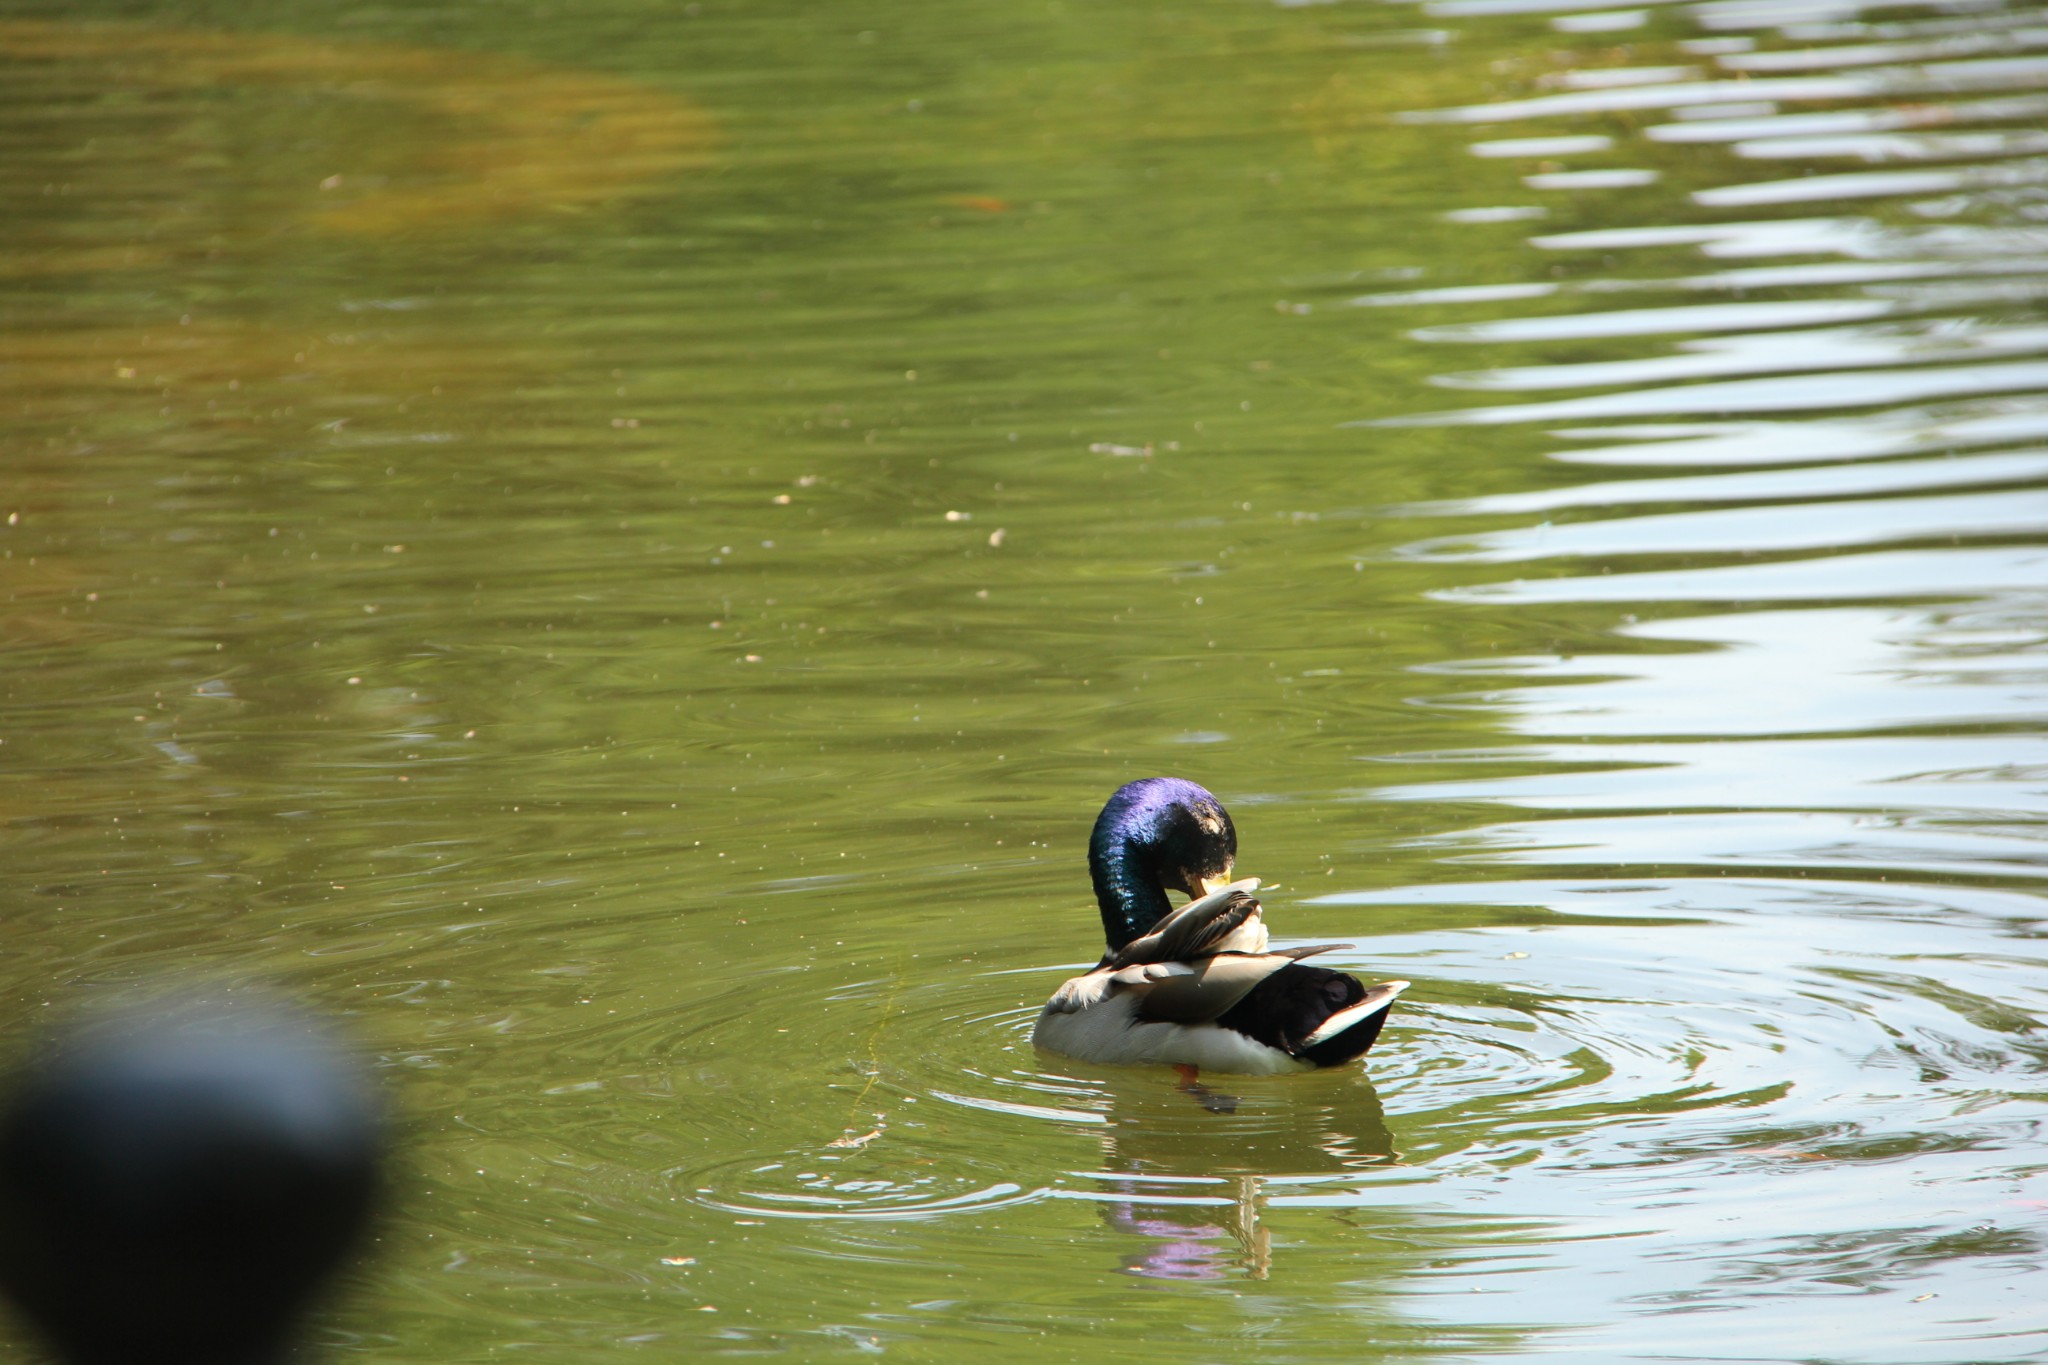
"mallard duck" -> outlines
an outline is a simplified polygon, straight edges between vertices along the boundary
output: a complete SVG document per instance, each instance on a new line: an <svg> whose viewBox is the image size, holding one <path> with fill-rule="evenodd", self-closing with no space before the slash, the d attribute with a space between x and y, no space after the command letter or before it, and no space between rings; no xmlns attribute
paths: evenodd
<svg viewBox="0 0 2048 1365"><path fill-rule="evenodd" d="M1127 783L1110 798L1094 825L1088 850L1091 874L1108 946L1096 968L1063 983L1041 1011L1032 1040L1044 1049L1097 1063L1155 1064L1249 1074L1269 1074L1341 1065L1364 1055L1378 1037L1391 1001L1410 984L1396 979L1367 988L1351 975L1301 962L1312 955L1352 945L1328 944L1270 952L1255 879L1229 880L1237 848L1234 824L1215 795L1194 782L1160 776ZM1176 911L1168 899L1169 888L1191 897Z"/></svg>

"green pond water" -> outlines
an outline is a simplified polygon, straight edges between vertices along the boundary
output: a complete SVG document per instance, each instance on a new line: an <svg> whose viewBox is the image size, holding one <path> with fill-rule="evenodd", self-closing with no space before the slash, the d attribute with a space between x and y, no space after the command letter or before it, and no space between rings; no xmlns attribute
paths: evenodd
<svg viewBox="0 0 2048 1365"><path fill-rule="evenodd" d="M172 989L287 995L338 1021L374 1061L400 1114L401 1170L375 1254L314 1335L329 1360L563 1362L757 1354L800 1359L2008 1362L2048 1350L2048 903L2048 11L2015 3L1184 0L330 5L0 4L0 629L0 1003L13 1056L67 1010ZM1083 855L1094 812L1119 782L1155 772L1197 778L1228 804L1279 940L1355 944L1325 961L1414 983L1366 1066L1278 1079L1207 1078L1236 1112L1194 1104L1169 1071L1082 1066L1030 1048L1037 1004L1101 946Z"/></svg>

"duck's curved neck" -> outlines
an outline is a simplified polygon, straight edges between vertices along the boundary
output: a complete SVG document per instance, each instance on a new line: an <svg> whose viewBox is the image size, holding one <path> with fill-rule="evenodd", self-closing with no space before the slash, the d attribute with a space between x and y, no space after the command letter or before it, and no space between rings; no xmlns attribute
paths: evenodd
<svg viewBox="0 0 2048 1365"><path fill-rule="evenodd" d="M1109 949L1115 951L1147 932L1172 909L1168 896L1151 871L1140 867L1132 849L1120 842L1098 838L1090 842L1091 875Z"/></svg>

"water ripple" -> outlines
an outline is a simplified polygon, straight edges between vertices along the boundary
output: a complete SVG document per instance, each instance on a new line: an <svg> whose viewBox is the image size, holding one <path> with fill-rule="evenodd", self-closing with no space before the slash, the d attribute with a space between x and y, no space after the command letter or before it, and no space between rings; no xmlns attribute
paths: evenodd
<svg viewBox="0 0 2048 1365"><path fill-rule="evenodd" d="M1461 813L1464 827L1416 835L1413 846L1479 881L1321 895L1304 907L1385 927L1375 952L1409 956L1433 1036L1428 1067L1399 1052L1374 1073L1392 1111L1434 1118L1403 1158L1539 1172L1600 1166L1620 1213L1576 1224L1621 1244L1641 1232L1668 1287L1631 1300L1646 1314L1714 1308L1722 1325L1713 1348L1679 1348L1625 1319L1576 1343L1602 1357L1835 1354L1791 1345L1808 1319L1771 1310L1771 1295L1898 1292L1907 1281L1971 1299L1967 1316L1863 1336L1859 1359L2021 1358L2039 1334L1971 1285L2037 1276L2041 1240L2014 1205L1980 1205L1962 1192L2012 1178L2041 1129L2043 876L2048 867L2048 638L2040 627L2048 576L2048 381L2039 311L2048 290L2048 142L2034 125L2048 109L2048 36L2038 5L1989 3L1933 15L1830 0L1725 0L1670 9L1714 36L1673 45L1717 71L1652 81L1663 45L1576 52L1555 65L1627 63L1612 80L1561 79L1539 63L1513 69L1493 101L1412 113L1418 124L1517 127L1473 146L1488 162L1517 153L1662 170L1660 185L1527 238L1526 268L1448 272L1353 302L1414 320L1418 342L1483 347L1482 362L1433 377L1478 405L1361 419L1353 427L1546 428L1560 476L1545 487L1479 487L1399 509L1427 522L1393 559L1472 569L1469 580L1428 590L1494 626L1511 616L1558 643L1435 662L1425 707L1489 713L1518 743L1359 758L1390 776L1353 794ZM1859 1168L1934 1194L1907 1214L1867 1215ZM1586 1303L1574 1275L1619 1273L1633 1252L1589 1248L1540 1281ZM1508 0L1456 12L1551 14L1561 6ZM1490 1065L1525 1039L1513 1067L1536 1084L1523 1093ZM1518 1151L1516 1121L1525 1109L1551 1145ZM1485 1120L1463 1130L1456 1096L1476 1094ZM1461 945L1424 929L1449 917L1477 940ZM1571 477L1590 466L1634 471L1605 481Z"/></svg>

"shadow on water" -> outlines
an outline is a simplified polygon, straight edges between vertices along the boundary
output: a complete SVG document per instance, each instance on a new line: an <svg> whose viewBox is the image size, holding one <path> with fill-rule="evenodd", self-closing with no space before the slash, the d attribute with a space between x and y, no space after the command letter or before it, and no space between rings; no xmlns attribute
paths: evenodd
<svg viewBox="0 0 2048 1365"><path fill-rule="evenodd" d="M332 105L313 166L245 165L241 177L211 176L211 184L152 184L152 197L176 204L159 230L119 250L71 247L68 216L37 212L28 250L10 262L12 272L62 273L216 259L224 251L265 252L280 234L306 229L355 237L458 230L478 220L503 220L537 212L574 210L665 190L674 176L705 167L718 138L708 117L688 103L638 82L586 70L500 55L356 40L148 25L11 19L0 22L0 54L60 99L70 88L52 69L90 65L110 92L143 97L226 90L257 106L258 127L230 132L261 149L261 122L290 119L292 107L312 100ZM397 111L400 118L350 124L347 107L367 104ZM108 99L109 134L125 133L120 117L142 118Z"/></svg>

